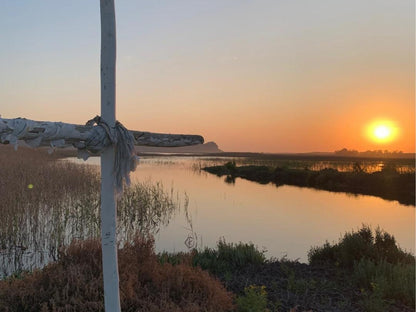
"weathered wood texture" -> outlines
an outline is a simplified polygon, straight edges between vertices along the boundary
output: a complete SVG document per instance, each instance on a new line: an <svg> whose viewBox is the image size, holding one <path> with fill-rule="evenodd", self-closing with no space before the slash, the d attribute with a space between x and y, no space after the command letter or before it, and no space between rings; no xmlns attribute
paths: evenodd
<svg viewBox="0 0 416 312"><path fill-rule="evenodd" d="M107 137L111 138L114 143L105 147L101 154L101 233L103 276L104 296L105 312L121 312L120 304L119 282L117 248L116 219L117 205L114 186L116 177L113 173L115 170L115 152L118 147L114 136L111 132L111 128L114 128L116 124L116 88L115 84L116 78L116 33L114 0L100 0L101 30L101 100L101 113L102 117L87 123L92 125L95 121L101 128L107 132Z"/></svg>
<svg viewBox="0 0 416 312"><path fill-rule="evenodd" d="M0 118L0 143L5 144L16 144L18 140L22 140L33 147L43 146L60 147L72 146L82 149L86 149L94 153L99 152L111 144L104 127L97 125L80 125L58 122L36 121L23 118L9 119ZM135 145L155 146L164 147L175 147L201 144L205 141L202 136L198 135L170 134L156 133L140 131L130 131L133 135L135 139Z"/></svg>

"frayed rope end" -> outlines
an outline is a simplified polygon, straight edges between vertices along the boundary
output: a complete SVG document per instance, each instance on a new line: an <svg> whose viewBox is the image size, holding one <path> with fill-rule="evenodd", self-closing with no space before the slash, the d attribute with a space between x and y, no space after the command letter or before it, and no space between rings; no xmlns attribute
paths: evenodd
<svg viewBox="0 0 416 312"><path fill-rule="evenodd" d="M114 176L114 185L117 197L123 192L124 183L128 186L131 184L130 173L136 169L137 164L136 162L138 157L136 155L134 146L135 140L133 136L120 122L116 121L115 126L111 127L99 116L98 116L88 121L87 125L92 126L95 124L105 131L98 131L99 128L94 132L93 136L82 148L78 148L80 153L85 152L81 155L85 159L86 150L100 151L104 146L108 146L107 144L111 142L114 148L115 157L114 158L113 172Z"/></svg>

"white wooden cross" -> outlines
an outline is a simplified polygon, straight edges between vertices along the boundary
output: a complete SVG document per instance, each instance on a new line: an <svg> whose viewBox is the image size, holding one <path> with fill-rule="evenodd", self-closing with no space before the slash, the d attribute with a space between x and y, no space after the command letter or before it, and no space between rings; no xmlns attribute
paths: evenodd
<svg viewBox="0 0 416 312"><path fill-rule="evenodd" d="M44 146L57 147L73 146L77 148L80 156L86 159L89 153L99 153L101 157L101 226L105 311L120 312L119 284L117 254L116 229L116 189L122 189L123 178L129 183L129 172L135 168L131 163L135 161L134 145L164 146L169 147L202 144L204 140L198 135L162 134L138 131L128 131L115 120L115 80L116 58L116 40L114 0L100 0L101 24L101 116L89 121L86 125L79 125L56 122L33 121L21 118L13 119L4 119L0 117L0 143L17 145L19 140L23 140L32 147Z"/></svg>

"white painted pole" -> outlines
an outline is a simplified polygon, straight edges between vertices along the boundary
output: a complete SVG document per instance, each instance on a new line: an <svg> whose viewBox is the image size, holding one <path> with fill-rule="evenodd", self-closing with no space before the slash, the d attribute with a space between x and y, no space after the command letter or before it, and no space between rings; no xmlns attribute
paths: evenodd
<svg viewBox="0 0 416 312"><path fill-rule="evenodd" d="M111 145L103 151L101 158L101 223L103 274L105 311L110 312L120 312L119 284L116 231L116 204L114 182L115 178L113 173L114 159L114 147ZM115 13L114 0L100 0L101 24L101 116L106 123L111 127L115 127L115 97L116 41Z"/></svg>

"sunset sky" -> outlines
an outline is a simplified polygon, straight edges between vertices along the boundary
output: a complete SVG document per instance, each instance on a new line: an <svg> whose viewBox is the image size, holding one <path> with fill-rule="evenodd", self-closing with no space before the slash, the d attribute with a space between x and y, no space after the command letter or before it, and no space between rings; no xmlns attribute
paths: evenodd
<svg viewBox="0 0 416 312"><path fill-rule="evenodd" d="M215 141L223 151L286 152L336 151L344 147L357 150L382 149L415 152L415 0L251 0L182 0L116 0L117 42L117 119L130 129L158 132L200 134L208 141ZM31 119L83 123L100 113L100 25L99 0L84 0L1 0L0 6L0 115L5 118L25 117ZM377 139L369 133L378 124L386 124L394 135L389 140Z"/></svg>

